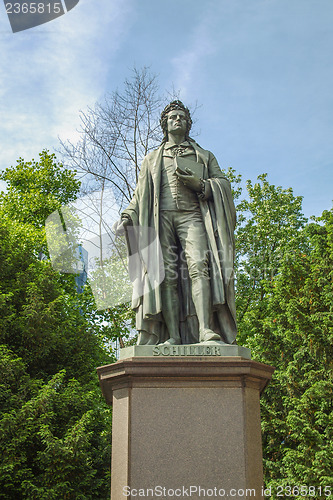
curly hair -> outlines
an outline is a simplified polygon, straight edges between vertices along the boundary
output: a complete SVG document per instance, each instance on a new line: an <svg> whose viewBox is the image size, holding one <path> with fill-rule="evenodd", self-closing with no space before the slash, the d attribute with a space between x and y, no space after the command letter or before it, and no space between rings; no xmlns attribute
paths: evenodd
<svg viewBox="0 0 333 500"><path fill-rule="evenodd" d="M189 140L189 133L191 129L193 123L191 118L189 109L179 100L176 100L169 103L164 109L161 114L160 123L163 132L164 138L163 136L162 144L168 140L167 121L167 116L169 112L178 109L184 111L187 123L185 135L186 140Z"/></svg>

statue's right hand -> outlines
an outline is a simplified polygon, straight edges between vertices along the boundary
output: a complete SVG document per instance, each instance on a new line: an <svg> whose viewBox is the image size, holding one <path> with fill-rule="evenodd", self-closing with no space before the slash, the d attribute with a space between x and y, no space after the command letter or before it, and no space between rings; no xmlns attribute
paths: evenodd
<svg viewBox="0 0 333 500"><path fill-rule="evenodd" d="M127 226L132 225L132 223L131 219L127 218L122 218L124 219L121 219L114 224L112 228L116 236L120 236L124 235L126 230Z"/></svg>

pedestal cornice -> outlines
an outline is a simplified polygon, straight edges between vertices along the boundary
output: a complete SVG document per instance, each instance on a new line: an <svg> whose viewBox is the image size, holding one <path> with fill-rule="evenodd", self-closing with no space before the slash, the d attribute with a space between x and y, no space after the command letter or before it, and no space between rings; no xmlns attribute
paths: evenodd
<svg viewBox="0 0 333 500"><path fill-rule="evenodd" d="M195 387L197 384L217 387L221 385L232 387L246 386L255 388L262 392L269 382L274 371L273 367L251 360L236 356L230 357L171 357L134 357L121 360L113 364L100 367L97 370L103 394L108 404L112 405L112 392L118 389L135 387L176 387L180 386Z"/></svg>

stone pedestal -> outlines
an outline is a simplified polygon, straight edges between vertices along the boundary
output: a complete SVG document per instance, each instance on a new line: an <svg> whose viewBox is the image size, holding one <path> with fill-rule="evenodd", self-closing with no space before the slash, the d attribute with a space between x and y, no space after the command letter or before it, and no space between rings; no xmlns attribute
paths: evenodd
<svg viewBox="0 0 333 500"><path fill-rule="evenodd" d="M101 387L108 404L113 404L111 499L116 500L141 497L152 498L186 498L197 499L205 497L220 498L224 496L242 500L263 498L262 454L259 399L273 372L273 368L240 356L214 355L194 356L166 355L160 354L130 357L98 369Z"/></svg>

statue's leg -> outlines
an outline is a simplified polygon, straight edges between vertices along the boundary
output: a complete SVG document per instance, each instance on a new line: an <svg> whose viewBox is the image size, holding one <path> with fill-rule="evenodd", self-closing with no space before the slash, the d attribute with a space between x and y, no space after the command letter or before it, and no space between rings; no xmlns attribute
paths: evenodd
<svg viewBox="0 0 333 500"><path fill-rule="evenodd" d="M157 336L144 331L140 331L138 336L138 340L137 344L140 345L154 345L158 344Z"/></svg>
<svg viewBox="0 0 333 500"><path fill-rule="evenodd" d="M161 290L162 304L162 309L163 315L168 331L170 338L164 343L175 345L181 344L181 340L179 332L179 299L177 293L177 287L168 283L163 282Z"/></svg>
<svg viewBox="0 0 333 500"><path fill-rule="evenodd" d="M199 324L199 338L200 342L208 341L212 340L221 341L220 335L211 330L211 318L212 312L211 291L209 275L209 253L206 232L200 211L180 213L177 219L177 233L185 253L188 268L191 281L192 293L192 298L195 308Z"/></svg>
<svg viewBox="0 0 333 500"><path fill-rule="evenodd" d="M179 328L179 300L177 286L178 281L177 262L178 259L177 250L176 238L173 225L173 214L171 211L163 212L162 210L160 220L160 242L162 250L165 272L165 277L161 285L162 313L168 330L169 338L165 343L176 345L181 343Z"/></svg>
<svg viewBox="0 0 333 500"><path fill-rule="evenodd" d="M211 300L211 292L210 283L208 279L202 278L192 279L192 297L195 307L198 319L199 325L199 338L200 342L210 341L212 340L221 341L220 335L211 330L211 313L212 309Z"/></svg>

